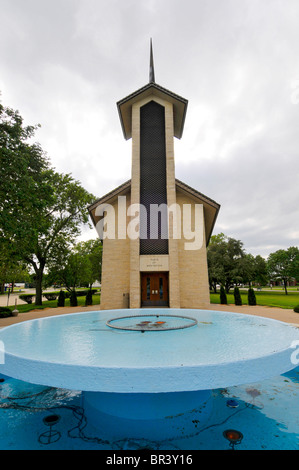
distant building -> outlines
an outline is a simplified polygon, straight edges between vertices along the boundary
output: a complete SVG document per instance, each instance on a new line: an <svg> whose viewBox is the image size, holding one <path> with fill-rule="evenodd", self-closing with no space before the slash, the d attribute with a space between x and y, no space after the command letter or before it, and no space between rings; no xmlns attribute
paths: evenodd
<svg viewBox="0 0 299 470"><path fill-rule="evenodd" d="M150 72L149 83L117 103L121 123L125 139L132 139L132 178L88 207L91 217L103 242L101 309L110 309L150 307L193 308L205 308L210 304L206 247L210 239L220 206L216 202L175 178L174 149L174 137L178 138L182 137L188 101L155 83L153 60L151 47Z"/></svg>

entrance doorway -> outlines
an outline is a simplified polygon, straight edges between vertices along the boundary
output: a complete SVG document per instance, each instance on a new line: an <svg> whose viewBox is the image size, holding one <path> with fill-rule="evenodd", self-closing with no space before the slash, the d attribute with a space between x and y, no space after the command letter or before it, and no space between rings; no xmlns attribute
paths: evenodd
<svg viewBox="0 0 299 470"><path fill-rule="evenodd" d="M155 307L164 306L169 307L168 278L168 272L156 273L149 273L141 273L141 307Z"/></svg>

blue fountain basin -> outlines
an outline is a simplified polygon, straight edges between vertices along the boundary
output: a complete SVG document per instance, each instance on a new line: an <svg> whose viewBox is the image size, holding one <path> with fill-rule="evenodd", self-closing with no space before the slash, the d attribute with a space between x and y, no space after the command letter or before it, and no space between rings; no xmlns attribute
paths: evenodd
<svg viewBox="0 0 299 470"><path fill-rule="evenodd" d="M202 310L157 309L151 310L123 310L84 312L27 321L4 328L0 332L3 359L0 365L0 373L32 383L76 390L116 393L159 393L206 390L253 382L279 375L298 366L293 360L294 347L299 344L299 330L285 323L261 317L233 313ZM111 328L108 322L117 317L137 316L129 321L134 325L149 319L146 315L152 314L150 321L157 322L157 315L166 315L158 319L172 324L174 317L178 316L178 325L185 316L197 320L192 326L181 329L159 330L126 330ZM123 321L115 323L121 325Z"/></svg>

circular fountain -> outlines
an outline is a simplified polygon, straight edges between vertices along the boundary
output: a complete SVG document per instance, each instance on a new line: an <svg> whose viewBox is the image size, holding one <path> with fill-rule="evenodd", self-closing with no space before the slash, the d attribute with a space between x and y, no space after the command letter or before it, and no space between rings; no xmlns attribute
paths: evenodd
<svg viewBox="0 0 299 470"><path fill-rule="evenodd" d="M0 343L3 348L3 362L0 366L0 373L31 383L83 391L82 402L88 422L104 431L111 438L132 438L163 439L191 431L194 421L190 413L196 411L199 424L207 422L213 402L211 395L213 389L254 382L281 374L297 367L292 360L295 345L299 345L299 330L283 322L249 315L203 310L156 309L152 310L122 310L85 312L52 317L23 322L0 330Z"/></svg>

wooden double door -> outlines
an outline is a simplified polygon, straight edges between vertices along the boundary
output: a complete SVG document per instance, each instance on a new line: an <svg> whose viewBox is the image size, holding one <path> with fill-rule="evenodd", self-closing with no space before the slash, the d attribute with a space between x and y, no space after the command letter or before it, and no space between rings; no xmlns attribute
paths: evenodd
<svg viewBox="0 0 299 470"><path fill-rule="evenodd" d="M168 272L154 273L145 273L141 273L141 307L150 307L169 306L168 276Z"/></svg>

